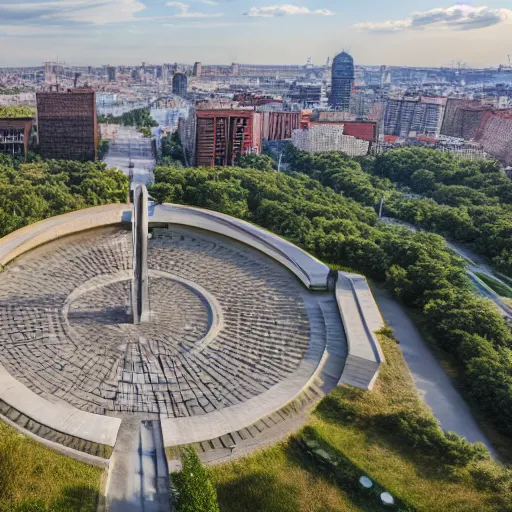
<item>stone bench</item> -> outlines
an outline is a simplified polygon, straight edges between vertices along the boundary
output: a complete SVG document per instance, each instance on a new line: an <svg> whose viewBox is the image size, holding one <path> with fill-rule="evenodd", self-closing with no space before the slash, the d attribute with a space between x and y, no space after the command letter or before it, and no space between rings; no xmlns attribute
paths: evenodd
<svg viewBox="0 0 512 512"><path fill-rule="evenodd" d="M342 319L348 346L348 355L340 383L350 385L364 389L372 389L378 374L380 365L385 360L375 332L384 327L384 322L367 282L363 276L343 272L339 272L335 292L338 305Z"/></svg>

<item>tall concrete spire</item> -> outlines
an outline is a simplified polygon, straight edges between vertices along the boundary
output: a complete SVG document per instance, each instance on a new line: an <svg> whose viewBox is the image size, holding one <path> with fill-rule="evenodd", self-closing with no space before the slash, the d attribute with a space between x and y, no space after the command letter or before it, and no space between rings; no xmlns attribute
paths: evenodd
<svg viewBox="0 0 512 512"><path fill-rule="evenodd" d="M147 259L148 229L148 194L145 185L140 184L134 189L133 198L132 232L133 242L133 275L131 291L132 313L133 323L138 324L148 322L150 317L149 300L148 264Z"/></svg>

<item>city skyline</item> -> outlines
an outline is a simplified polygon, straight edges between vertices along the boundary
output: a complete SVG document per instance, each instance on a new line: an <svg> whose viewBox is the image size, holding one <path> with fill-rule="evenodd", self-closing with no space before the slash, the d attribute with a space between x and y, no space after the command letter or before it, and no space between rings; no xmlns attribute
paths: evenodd
<svg viewBox="0 0 512 512"><path fill-rule="evenodd" d="M134 65L143 61L162 62L170 61L216 63L240 62L270 64L305 63L306 57L311 56L315 64L321 64L344 49L350 52L357 64L365 65L430 66L450 66L452 61L464 61L471 67L490 67L508 63L507 55L512 53L512 11L505 0L491 0L454 5L450 2L434 2L430 0L396 1L390 6L376 0L366 0L364 7L334 0L312 0L275 3L270 0L196 0L181 1L147 0L59 0L47 1L33 0L14 3L7 0L0 7L0 41L10 52L0 53L0 66L33 66L47 60L61 60L77 66L84 65L121 64Z"/></svg>

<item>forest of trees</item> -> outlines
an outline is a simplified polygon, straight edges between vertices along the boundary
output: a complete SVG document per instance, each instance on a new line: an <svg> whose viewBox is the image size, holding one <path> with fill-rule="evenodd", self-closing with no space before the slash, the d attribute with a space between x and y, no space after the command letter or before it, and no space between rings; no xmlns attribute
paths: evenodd
<svg viewBox="0 0 512 512"><path fill-rule="evenodd" d="M115 117L111 114L107 115L98 115L98 123L120 124L124 126L133 126L139 128L149 128L158 126L158 124L151 116L149 108L140 108L125 113L120 116Z"/></svg>
<svg viewBox="0 0 512 512"><path fill-rule="evenodd" d="M52 216L91 206L127 201L128 180L120 170L108 169L102 162L86 163L71 161L39 160L29 163L22 163L0 154L0 237L31 223Z"/></svg>
<svg viewBox="0 0 512 512"><path fill-rule="evenodd" d="M458 363L466 393L497 428L512 437L512 332L491 302L480 298L471 291L462 260L447 250L442 237L424 232L414 233L400 227L385 225L379 222L374 206L382 190L393 190L391 182L381 177L362 172L359 163L342 158L340 162L341 171L330 173L332 189L302 174L288 175L276 172L242 168L203 168L181 169L161 166L155 170L155 184L150 186L150 195L158 201L182 203L212 209L250 221L289 239L329 264L353 268L383 283L406 304L419 310L430 326L437 344L452 355ZM328 182L327 171L322 180ZM343 185L337 180L340 173Z"/></svg>
<svg viewBox="0 0 512 512"><path fill-rule="evenodd" d="M487 160L470 161L458 158L451 153L421 148L408 148L391 151L372 157L352 159L340 153L323 153L313 155L298 151L290 145L285 151L291 171L304 173L332 189L365 205L377 208L381 198L385 197L384 214L413 224L423 229L441 234L455 241L470 244L474 250L489 260L499 270L512 278L512 181L503 174L496 162ZM419 196L411 199L411 192Z"/></svg>

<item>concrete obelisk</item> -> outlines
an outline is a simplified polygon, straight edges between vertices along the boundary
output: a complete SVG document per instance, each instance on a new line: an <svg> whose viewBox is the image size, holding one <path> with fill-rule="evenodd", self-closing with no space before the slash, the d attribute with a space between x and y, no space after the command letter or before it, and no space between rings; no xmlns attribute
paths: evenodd
<svg viewBox="0 0 512 512"><path fill-rule="evenodd" d="M139 184L134 188L133 197L132 232L133 244L133 276L131 290L132 313L133 323L138 324L148 322L150 318L149 301L149 292L148 269L147 255L148 235L148 193L144 184Z"/></svg>

